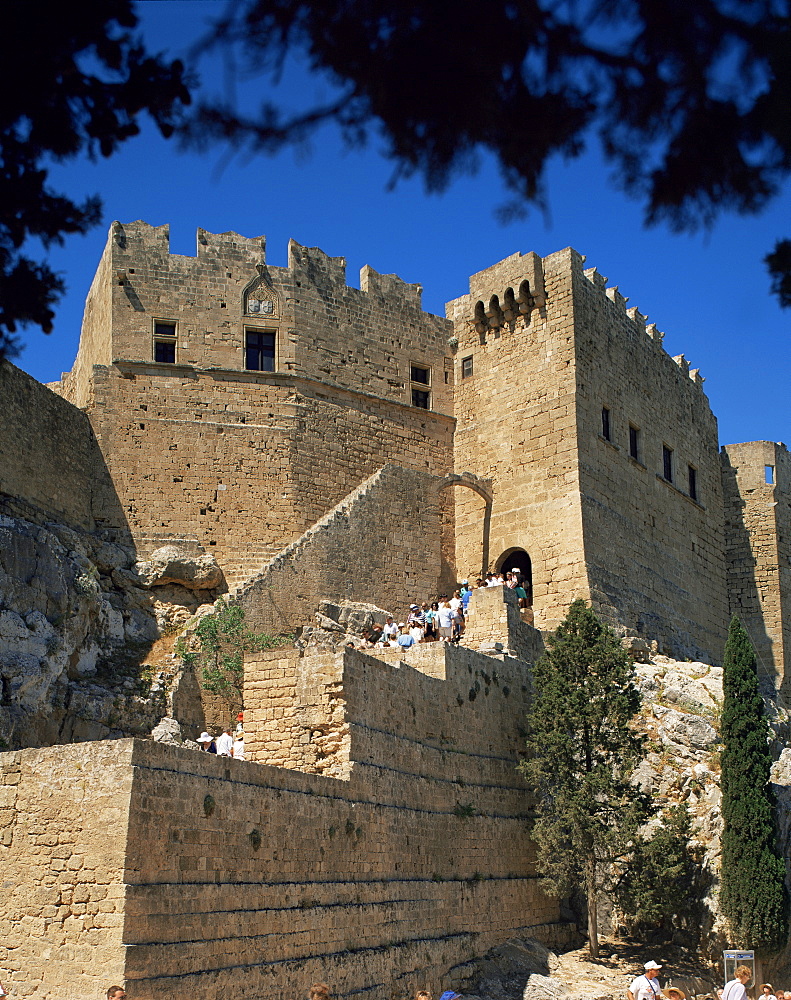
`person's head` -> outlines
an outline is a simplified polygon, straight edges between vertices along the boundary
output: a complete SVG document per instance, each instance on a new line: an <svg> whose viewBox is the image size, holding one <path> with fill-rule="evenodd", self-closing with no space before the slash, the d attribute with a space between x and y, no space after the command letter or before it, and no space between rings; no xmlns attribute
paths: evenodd
<svg viewBox="0 0 791 1000"><path fill-rule="evenodd" d="M428 991L422 990L418 990L415 994L414 1000L432 1000L432 993Z"/></svg>
<svg viewBox="0 0 791 1000"><path fill-rule="evenodd" d="M439 605L438 604L437 602L432 602L431 606L432 610L438 610Z"/></svg>
<svg viewBox="0 0 791 1000"><path fill-rule="evenodd" d="M650 979L656 978L658 972L663 967L652 960L647 962L644 967L646 976Z"/></svg>
<svg viewBox="0 0 791 1000"><path fill-rule="evenodd" d="M309 996L309 1000L330 1000L331 996L330 990L328 985L324 983L317 983L310 986Z"/></svg>
<svg viewBox="0 0 791 1000"><path fill-rule="evenodd" d="M775 991L775 995L777 999L778 1000L784 1000L785 996L785 992L783 989L779 989Z"/></svg>
<svg viewBox="0 0 791 1000"><path fill-rule="evenodd" d="M768 996L773 994L773 989L770 983L764 983L761 987L764 996Z"/></svg>
<svg viewBox="0 0 791 1000"><path fill-rule="evenodd" d="M197 741L201 746L205 747L212 742L213 738L209 733L205 731L198 737Z"/></svg>
<svg viewBox="0 0 791 1000"><path fill-rule="evenodd" d="M106 991L107 1000L123 1000L126 996L125 990L121 986L112 986Z"/></svg>
<svg viewBox="0 0 791 1000"><path fill-rule="evenodd" d="M425 611L426 610L427 610L429 606L427 602L422 602L421 609Z"/></svg>
<svg viewBox="0 0 791 1000"><path fill-rule="evenodd" d="M736 968L735 973L735 978L739 979L743 983L747 982L752 976L752 970L747 965L743 965Z"/></svg>
<svg viewBox="0 0 791 1000"><path fill-rule="evenodd" d="M676 987L667 987L664 992L668 1000L686 1000L686 995L683 991Z"/></svg>

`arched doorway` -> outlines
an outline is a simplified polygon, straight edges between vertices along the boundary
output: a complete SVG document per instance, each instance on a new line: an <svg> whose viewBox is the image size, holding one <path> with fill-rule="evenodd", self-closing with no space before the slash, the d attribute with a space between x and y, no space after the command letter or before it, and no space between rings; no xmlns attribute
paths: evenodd
<svg viewBox="0 0 791 1000"><path fill-rule="evenodd" d="M439 500L441 521L441 567L438 587L440 592L450 593L460 579L479 576L488 563L489 530L491 515L491 492L489 483L469 473L446 475L439 483Z"/></svg>
<svg viewBox="0 0 791 1000"><path fill-rule="evenodd" d="M495 571L505 573L516 570L521 574L522 584L527 594L528 606L532 608L533 598L532 563L529 555L524 549L513 547L506 550L498 559L495 565Z"/></svg>

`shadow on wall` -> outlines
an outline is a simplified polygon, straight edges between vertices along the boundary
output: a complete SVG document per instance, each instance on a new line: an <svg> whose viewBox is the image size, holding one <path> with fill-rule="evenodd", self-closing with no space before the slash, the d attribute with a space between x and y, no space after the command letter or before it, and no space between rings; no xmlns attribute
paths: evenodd
<svg viewBox="0 0 791 1000"><path fill-rule="evenodd" d="M375 473L269 563L262 572L238 589L236 596L246 612L251 628L275 634L292 633L313 621L314 611L323 600L360 601L386 608L402 607L408 598L431 594L437 586L436 567L440 565L441 529L436 476L388 464Z"/></svg>
<svg viewBox="0 0 791 1000"><path fill-rule="evenodd" d="M181 679L173 670L161 672L151 666L160 652L167 663L162 612L163 591L147 589L137 570L137 555L130 529L88 415L5 361L0 364L0 599L0 747L30 747L133 735L148 735L164 715L170 714L170 699ZM189 717L202 716L201 702L186 683L178 701Z"/></svg>
<svg viewBox="0 0 791 1000"><path fill-rule="evenodd" d="M778 679L782 680L782 665L776 664L773 648L773 640L767 629L758 585L757 574L758 561L753 551L753 540L745 518L747 504L740 491L736 468L732 465L728 454L723 450L720 454L722 466L723 488L726 510L726 542L729 606L730 614L738 617L746 630L756 653L759 681L763 693L775 698Z"/></svg>

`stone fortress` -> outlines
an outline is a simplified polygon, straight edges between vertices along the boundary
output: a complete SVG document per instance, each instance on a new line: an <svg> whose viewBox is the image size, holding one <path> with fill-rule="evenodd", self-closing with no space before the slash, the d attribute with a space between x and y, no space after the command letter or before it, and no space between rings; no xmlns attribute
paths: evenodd
<svg viewBox="0 0 791 1000"><path fill-rule="evenodd" d="M199 231L196 258L169 254L168 227L114 223L87 301L78 355L72 371L46 389L6 363L0 370L0 530L8 533L0 627L39 665L18 682L13 659L1 663L4 710L13 722L16 692L42 682L62 632L78 619L59 592L78 585L97 608L65 655L64 677L90 677L103 664L90 630L101 628L122 648L156 642L162 625L140 595L140 574L169 547L215 569L188 591L187 610L229 591L257 628L286 633L308 624L322 601L365 602L395 610L488 569L521 568L528 579L532 614L523 616L500 588L476 593L467 647L423 646L405 653L279 651L252 657L245 664L245 719L250 762L229 762L134 738L94 742L97 730L14 721L13 751L0 756L0 848L5 874L0 963L20 996L95 998L109 981L124 980L131 1000L147 1000L184 987L217 999L237 987L286 1000L315 978L330 978L341 996L385 997L457 976L475 955L517 933L560 944L574 934L567 910L538 888L525 819L530 800L514 768L529 691L529 666L574 597L586 598L610 624L672 656L719 663L731 613L740 615L758 651L764 683L787 705L785 651L791 638L791 463L785 446L764 441L720 447L699 372L663 351L661 334L571 248L548 256L514 254L470 279L470 293L449 303L444 320L421 310L420 287L364 267L359 290L346 285L345 261L290 242L287 268L267 266L264 239ZM57 557L57 581L34 614L23 610L48 547ZM173 604L173 581L162 574L151 591ZM129 735L121 720L106 735Z"/></svg>

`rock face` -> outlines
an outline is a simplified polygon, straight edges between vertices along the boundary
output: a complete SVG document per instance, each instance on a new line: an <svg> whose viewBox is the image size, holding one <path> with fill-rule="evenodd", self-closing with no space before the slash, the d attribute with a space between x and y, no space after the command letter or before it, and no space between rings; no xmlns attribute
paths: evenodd
<svg viewBox="0 0 791 1000"><path fill-rule="evenodd" d="M0 746L11 748L146 734L176 705L183 672L175 658L166 655L163 663L151 659L152 648L181 622L186 621L211 594L171 583L158 587L142 578L136 569L134 551L103 535L78 532L57 523L35 524L22 518L0 515ZM202 583L218 580L216 564L210 555L183 564L183 576ZM174 563L163 558L156 563L164 569ZM195 716L194 705L185 708L187 716Z"/></svg>
<svg viewBox="0 0 791 1000"><path fill-rule="evenodd" d="M304 628L297 642L299 648L320 648L328 650L339 649L350 642L356 645L360 643L366 631L374 625L383 625L389 612L374 605L357 602L344 602L336 603L324 601L319 604L315 617L315 624Z"/></svg>
<svg viewBox="0 0 791 1000"><path fill-rule="evenodd" d="M147 587L157 587L169 584L176 584L192 591L215 591L224 584L224 577L221 569L216 560L212 555L183 546L171 544L155 549L149 561L137 562L136 567L137 573L143 585Z"/></svg>

